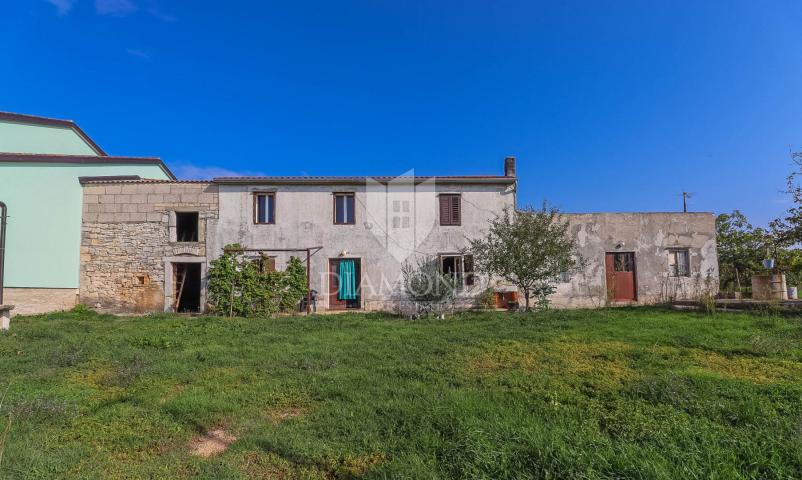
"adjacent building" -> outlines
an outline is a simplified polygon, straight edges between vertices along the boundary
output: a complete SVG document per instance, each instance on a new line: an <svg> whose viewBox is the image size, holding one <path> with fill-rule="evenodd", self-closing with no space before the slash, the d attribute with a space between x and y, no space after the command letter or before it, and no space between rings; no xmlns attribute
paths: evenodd
<svg viewBox="0 0 802 480"><path fill-rule="evenodd" d="M108 155L75 122L41 117L0 112L0 201L7 203L8 211L5 270L5 303L16 305L15 313L32 313L71 308L78 299L83 192L79 178L105 176L135 178L174 179L173 175L160 159L147 157L125 157Z"/></svg>

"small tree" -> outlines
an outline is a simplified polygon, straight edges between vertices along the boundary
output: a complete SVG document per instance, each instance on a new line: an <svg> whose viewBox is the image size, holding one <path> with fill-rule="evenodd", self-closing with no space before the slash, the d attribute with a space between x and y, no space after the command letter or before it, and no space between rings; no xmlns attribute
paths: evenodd
<svg viewBox="0 0 802 480"><path fill-rule="evenodd" d="M514 284L524 294L526 310L530 310L530 300L533 296L539 299L539 304L546 305L548 295L554 292L558 277L563 272L570 272L576 268L579 258L574 240L568 236L568 222L562 220L557 209L545 205L540 209L525 207L517 211L507 208L491 222L487 235L483 238L471 240L475 269L487 275L500 277Z"/></svg>
<svg viewBox="0 0 802 480"><path fill-rule="evenodd" d="M408 262L402 265L402 272L405 294L427 313L433 311L453 299L457 287L455 278L441 272L437 260L433 258L418 258L416 265Z"/></svg>

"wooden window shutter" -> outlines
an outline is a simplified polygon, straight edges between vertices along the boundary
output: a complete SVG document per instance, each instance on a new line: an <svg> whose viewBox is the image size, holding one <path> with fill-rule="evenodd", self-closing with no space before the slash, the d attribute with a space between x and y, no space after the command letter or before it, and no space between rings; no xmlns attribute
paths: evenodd
<svg viewBox="0 0 802 480"><path fill-rule="evenodd" d="M440 225L451 225L451 216L450 197L442 194L439 198L440 214Z"/></svg>
<svg viewBox="0 0 802 480"><path fill-rule="evenodd" d="M461 197L457 194L443 194L439 196L440 216L440 225L461 225Z"/></svg>
<svg viewBox="0 0 802 480"><path fill-rule="evenodd" d="M458 195L452 195L451 198L451 225L461 225L461 197Z"/></svg>

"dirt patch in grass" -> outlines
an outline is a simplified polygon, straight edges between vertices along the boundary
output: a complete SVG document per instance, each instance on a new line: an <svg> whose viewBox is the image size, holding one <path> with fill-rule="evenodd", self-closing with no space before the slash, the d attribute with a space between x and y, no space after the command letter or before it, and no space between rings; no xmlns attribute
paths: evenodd
<svg viewBox="0 0 802 480"><path fill-rule="evenodd" d="M266 410L267 417L275 424L277 424L300 416L306 413L306 409L299 406L290 406L286 407L279 407Z"/></svg>
<svg viewBox="0 0 802 480"><path fill-rule="evenodd" d="M190 445L190 452L191 454L205 458L213 457L225 451L237 438L221 428L217 428L195 438Z"/></svg>

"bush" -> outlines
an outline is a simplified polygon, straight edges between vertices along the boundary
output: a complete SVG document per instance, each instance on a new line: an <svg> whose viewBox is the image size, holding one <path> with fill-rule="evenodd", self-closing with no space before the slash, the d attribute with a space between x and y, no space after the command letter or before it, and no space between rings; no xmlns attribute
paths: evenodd
<svg viewBox="0 0 802 480"><path fill-rule="evenodd" d="M415 303L417 312L421 314L440 313L448 303L452 301L456 290L456 280L450 276L442 273L436 260L428 257L419 259L416 265L405 263L402 267L403 280L405 293L410 300Z"/></svg>
<svg viewBox="0 0 802 480"><path fill-rule="evenodd" d="M293 311L307 292L307 285L306 269L298 257L290 257L286 271L262 271L257 263L243 254L239 244L226 245L224 255L210 263L208 292L210 305L214 311L227 315L247 317L252 316L270 316L281 311Z"/></svg>

